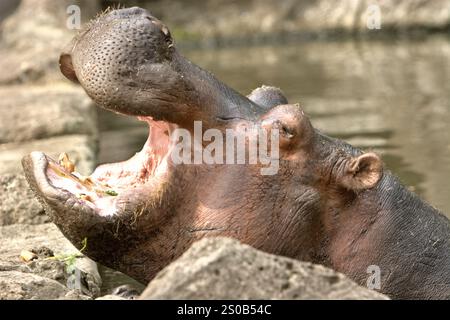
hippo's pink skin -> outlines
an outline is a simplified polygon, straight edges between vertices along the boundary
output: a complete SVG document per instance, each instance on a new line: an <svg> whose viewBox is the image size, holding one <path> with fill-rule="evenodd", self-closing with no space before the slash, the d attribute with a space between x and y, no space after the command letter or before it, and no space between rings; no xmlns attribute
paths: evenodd
<svg viewBox="0 0 450 320"><path fill-rule="evenodd" d="M339 140L328 137L315 129L299 106L289 104L279 89L268 87L259 88L248 97L242 96L178 54L167 26L144 10L133 8L110 11L100 16L75 38L60 60L62 73L68 78L79 83L100 107L147 121L152 129L149 139L141 152L126 162L99 166L92 175L92 180L118 195L99 194L89 189L43 153L35 152L24 158L23 165L27 179L48 213L67 238L79 247L83 238L89 239L86 254L98 262L123 272L143 282L151 280L157 272L183 253L194 241L206 236L229 236L267 252L323 264L346 274L362 285L366 285L368 266L375 265L381 269L381 291L395 298L450 298L450 231L448 219L402 186L392 174L384 169L381 159L374 153L365 153ZM185 128L192 134L195 120L202 121L203 130L216 127L222 131L260 125L266 130L279 129L279 169L276 175L261 175L261 165L175 165L167 155L170 150L169 133L176 128ZM79 197L81 190L90 196Z"/></svg>

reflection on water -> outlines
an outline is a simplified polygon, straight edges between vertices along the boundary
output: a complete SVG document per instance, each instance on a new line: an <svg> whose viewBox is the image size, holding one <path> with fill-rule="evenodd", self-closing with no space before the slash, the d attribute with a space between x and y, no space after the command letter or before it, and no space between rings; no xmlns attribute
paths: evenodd
<svg viewBox="0 0 450 320"><path fill-rule="evenodd" d="M245 47L183 52L186 56L199 65L213 72L217 77L244 94L263 84L281 87L291 102L300 102L310 116L314 125L330 135L342 138L356 146L377 151L382 154L388 168L395 172L407 186L413 189L438 208L450 215L450 38L432 37L425 41L373 41L319 42L257 47ZM123 160L139 150L148 135L146 126L129 119L102 112L103 128L100 162Z"/></svg>

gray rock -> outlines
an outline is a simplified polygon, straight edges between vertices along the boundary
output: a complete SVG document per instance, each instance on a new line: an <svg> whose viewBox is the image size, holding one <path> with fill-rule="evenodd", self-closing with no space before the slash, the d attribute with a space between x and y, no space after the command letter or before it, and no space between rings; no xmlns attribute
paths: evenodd
<svg viewBox="0 0 450 320"><path fill-rule="evenodd" d="M387 297L377 292L359 286L342 274L322 266L265 253L232 239L224 238L207 238L197 242L177 260L161 271L148 286L139 299L387 299Z"/></svg>
<svg viewBox="0 0 450 320"><path fill-rule="evenodd" d="M0 102L0 112L2 115L0 119L0 143L15 142L47 138L55 136L73 134L83 134L97 136L97 113L95 107L92 102L87 96L81 87L68 84L54 84L50 86L10 86L0 88L0 95L2 98Z"/></svg>
<svg viewBox="0 0 450 320"><path fill-rule="evenodd" d="M114 295L107 295L94 299L97 300L129 300L125 298L120 296Z"/></svg>
<svg viewBox="0 0 450 320"><path fill-rule="evenodd" d="M62 49L79 30L67 28L68 15L67 10L69 5L78 5L81 10L81 19L84 23L94 16L99 10L99 1L83 0L64 0L60 1L48 0L22 0L16 11L4 20L2 26L2 49L0 49L0 67L2 71L0 75L0 84L9 84L42 81L61 80L57 60Z"/></svg>
<svg viewBox="0 0 450 320"><path fill-rule="evenodd" d="M34 196L33 192L29 189L28 184L25 178L22 174L2 174L0 177L0 225L8 225L17 223L22 224L38 224L50 222L50 218L45 213L41 205Z"/></svg>
<svg viewBox="0 0 450 320"><path fill-rule="evenodd" d="M79 254L78 250L72 245L52 223L37 225L14 225L0 227L0 291L4 293L3 299L73 299L78 298L84 300L84 296L97 297L100 293L102 282L95 262ZM20 257L22 250L34 251L37 257L31 261L25 263ZM26 292L19 290L22 286ZM76 293L68 294L75 289ZM43 287L48 286L48 290Z"/></svg>
<svg viewBox="0 0 450 320"><path fill-rule="evenodd" d="M74 290L70 290L60 283L54 280L31 273L25 273L17 271L4 271L0 273L0 300L47 300L52 299L75 300L87 300L91 299L90 297L82 294L78 291Z"/></svg>
<svg viewBox="0 0 450 320"><path fill-rule="evenodd" d="M2 0L4 1L0 1L0 22L9 15L16 9L20 2L20 0Z"/></svg>
<svg viewBox="0 0 450 320"><path fill-rule="evenodd" d="M92 297L81 294L80 293L78 290L71 290L65 294L64 297L59 297L58 300L92 300Z"/></svg>
<svg viewBox="0 0 450 320"><path fill-rule="evenodd" d="M30 299L34 300L41 299L57 299L66 295L70 291L60 283L54 280L30 273L25 273L17 271L4 271L0 273L0 300L17 300Z"/></svg>

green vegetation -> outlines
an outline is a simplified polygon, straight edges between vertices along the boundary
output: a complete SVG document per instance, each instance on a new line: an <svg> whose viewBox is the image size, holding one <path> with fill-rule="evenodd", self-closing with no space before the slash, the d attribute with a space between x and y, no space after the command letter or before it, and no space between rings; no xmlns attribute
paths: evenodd
<svg viewBox="0 0 450 320"><path fill-rule="evenodd" d="M105 191L105 193L111 196L117 196L118 194L116 191L112 190L109 190Z"/></svg>
<svg viewBox="0 0 450 320"><path fill-rule="evenodd" d="M74 272L76 259L79 258L83 257L82 252L86 249L87 245L87 240L86 236L81 242L82 246L78 253L64 254L56 255L52 257L47 258L47 259L56 260L63 262L66 264L66 271L68 274L72 274Z"/></svg>

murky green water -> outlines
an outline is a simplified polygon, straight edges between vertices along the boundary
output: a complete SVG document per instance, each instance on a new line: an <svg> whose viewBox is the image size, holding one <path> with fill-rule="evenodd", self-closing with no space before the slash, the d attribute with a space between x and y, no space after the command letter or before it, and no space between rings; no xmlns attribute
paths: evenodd
<svg viewBox="0 0 450 320"><path fill-rule="evenodd" d="M277 86L283 89L291 102L300 102L311 118L314 126L333 136L342 138L356 146L381 153L388 167L398 175L405 184L420 194L433 205L450 215L450 38L431 37L423 41L318 42L270 46L184 51L185 55L199 65L213 72L217 77L242 93L247 94L254 88L264 84ZM103 129L100 162L124 160L141 148L147 136L146 126L133 120L118 117L110 113L101 112Z"/></svg>

